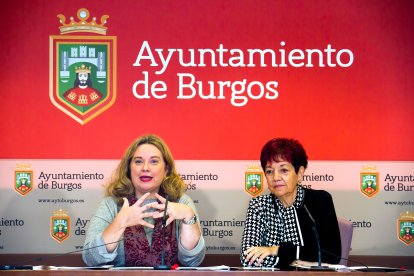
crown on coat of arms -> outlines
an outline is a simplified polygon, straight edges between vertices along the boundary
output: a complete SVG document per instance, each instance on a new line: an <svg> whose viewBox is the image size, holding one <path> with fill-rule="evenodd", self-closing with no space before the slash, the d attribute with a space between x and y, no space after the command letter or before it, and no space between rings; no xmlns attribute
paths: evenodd
<svg viewBox="0 0 414 276"><path fill-rule="evenodd" d="M400 213L400 219L403 220L414 220L414 212L405 211L407 212Z"/></svg>
<svg viewBox="0 0 414 276"><path fill-rule="evenodd" d="M96 17L93 17L91 21L87 21L90 15L89 11L85 8L78 9L77 16L80 21L75 21L74 17L70 17L70 22L66 24L66 17L62 14L56 15L60 20L61 26L59 27L61 35L62 34L77 32L90 32L99 34L106 35L107 27L104 26L107 22L108 15L102 15L100 19L99 25L96 21Z"/></svg>
<svg viewBox="0 0 414 276"><path fill-rule="evenodd" d="M255 164L250 164L252 165L248 165L246 171L260 171L261 169L261 167L259 165Z"/></svg>
<svg viewBox="0 0 414 276"><path fill-rule="evenodd" d="M53 212L53 215L56 216L68 216L68 211L65 211L61 209L57 210L58 211L54 210Z"/></svg>
<svg viewBox="0 0 414 276"><path fill-rule="evenodd" d="M17 163L16 166L18 170L29 170L31 169L31 165L29 163L21 162L22 163Z"/></svg>
<svg viewBox="0 0 414 276"><path fill-rule="evenodd" d="M78 73L88 73L88 75L91 71L91 67L85 66L85 64L82 64L82 65L78 67L76 65L75 70L75 72Z"/></svg>
<svg viewBox="0 0 414 276"><path fill-rule="evenodd" d="M363 166L362 169L364 171L377 171L376 166L370 165L366 165L368 166Z"/></svg>

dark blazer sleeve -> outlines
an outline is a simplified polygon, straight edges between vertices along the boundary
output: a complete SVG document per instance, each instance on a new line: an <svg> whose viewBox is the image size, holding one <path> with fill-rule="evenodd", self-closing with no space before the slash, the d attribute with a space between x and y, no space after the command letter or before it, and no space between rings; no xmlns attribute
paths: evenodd
<svg viewBox="0 0 414 276"><path fill-rule="evenodd" d="M322 262L333 264L337 264L340 262L341 250L341 241L338 222L333 202L332 197L328 192L321 190L306 190L305 199L304 203L312 216L316 222L316 226L320 241L320 245L322 252L322 257L321 255ZM300 255L302 260L311 261L317 261L317 242L312 227L312 222L308 214L304 208L301 208L301 213L302 219L306 225L306 234L305 245Z"/></svg>
<svg viewBox="0 0 414 276"><path fill-rule="evenodd" d="M321 190L317 190L305 189L305 196L304 203L315 221L320 240L320 246L322 250L322 262L333 264L339 264L341 253L341 243L338 223L332 197L328 192ZM312 228L312 222L308 214L302 205L297 211L298 217L300 224L304 245L299 248L299 259L306 261L317 262L318 251L317 250L317 244L314 232ZM282 268L288 268L290 263L296 259L297 247L290 243L281 243L278 254L279 258L279 262L278 267Z"/></svg>

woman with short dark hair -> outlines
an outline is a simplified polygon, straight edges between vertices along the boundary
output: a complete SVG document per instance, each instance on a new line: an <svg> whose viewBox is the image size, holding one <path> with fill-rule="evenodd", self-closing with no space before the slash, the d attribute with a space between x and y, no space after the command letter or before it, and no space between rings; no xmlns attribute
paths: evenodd
<svg viewBox="0 0 414 276"><path fill-rule="evenodd" d="M265 174L270 194L264 195L251 199L248 208L242 242L240 258L243 266L266 267L275 267L283 269L289 269L291 263L295 260L299 260L314 262L318 262L318 254L317 239L312 228L316 223L316 228L319 235L322 252L322 261L326 263L339 264L341 252L341 243L339 229L335 210L331 195L327 191L309 189L301 186L301 182L308 164L308 157L303 147L296 139L276 138L267 142L262 149L260 159L261 165Z"/></svg>

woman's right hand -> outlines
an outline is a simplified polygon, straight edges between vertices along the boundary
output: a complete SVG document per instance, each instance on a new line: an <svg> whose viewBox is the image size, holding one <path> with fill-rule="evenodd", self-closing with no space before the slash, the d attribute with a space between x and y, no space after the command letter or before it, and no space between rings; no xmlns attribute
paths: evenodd
<svg viewBox="0 0 414 276"><path fill-rule="evenodd" d="M152 228L155 226L147 222L143 219L146 217L152 217L154 214L154 212L144 212L150 207L149 205L141 206L142 202L149 196L149 192L140 198L137 202L130 206L128 200L125 198L123 198L124 202L119 212L115 218L112 222L104 231L102 235L106 248L108 252L112 252L116 249L118 242L121 238L126 228L131 226L140 225Z"/></svg>
<svg viewBox="0 0 414 276"><path fill-rule="evenodd" d="M145 226L150 228L154 228L154 225L149 223L144 220L145 217L152 217L157 212L146 212L146 210L150 208L149 204L142 206L141 205L144 201L151 193L146 193L133 204L133 205L129 206L129 202L128 202L127 198L123 198L124 203L119 212L116 219L119 219L119 222L122 228L124 229L131 226L140 225Z"/></svg>

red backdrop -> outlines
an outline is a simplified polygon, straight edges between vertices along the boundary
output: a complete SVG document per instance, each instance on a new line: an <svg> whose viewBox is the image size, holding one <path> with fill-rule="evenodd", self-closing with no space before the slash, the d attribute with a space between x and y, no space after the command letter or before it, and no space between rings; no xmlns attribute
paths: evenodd
<svg viewBox="0 0 414 276"><path fill-rule="evenodd" d="M1 85L0 118L0 158L34 159L53 158L120 158L130 142L143 133L155 133L164 138L171 148L176 159L230 159L235 160L258 159L261 147L269 138L281 136L297 138L302 142L312 160L413 160L414 148L414 77L413 33L414 19L414 1L360 1L277 1L273 0L187 1L78 1L66 1L16 0L3 3L0 12L3 30L0 46L0 81ZM109 15L107 35L117 36L117 97L113 106L86 124L81 125L54 106L49 97L49 36L59 34L57 13L75 17L78 8L87 8L93 16ZM152 48L172 48L189 49L208 48L215 49L221 44L230 49L279 49L281 40L286 42L285 49L324 49L328 44L337 49L350 49L355 56L351 67L297 68L234 68L226 67L184 68L176 63L172 64L164 74L156 76L152 67L147 63L140 67L133 66L143 41L148 41ZM177 73L190 73L203 82L223 80L279 81L277 100L251 100L243 107L232 106L229 99L210 101L197 98L190 100L177 100ZM163 100L150 99L142 100L136 99L132 92L134 82L143 78L142 71L148 71L153 80L164 80L168 85L168 97Z"/></svg>

